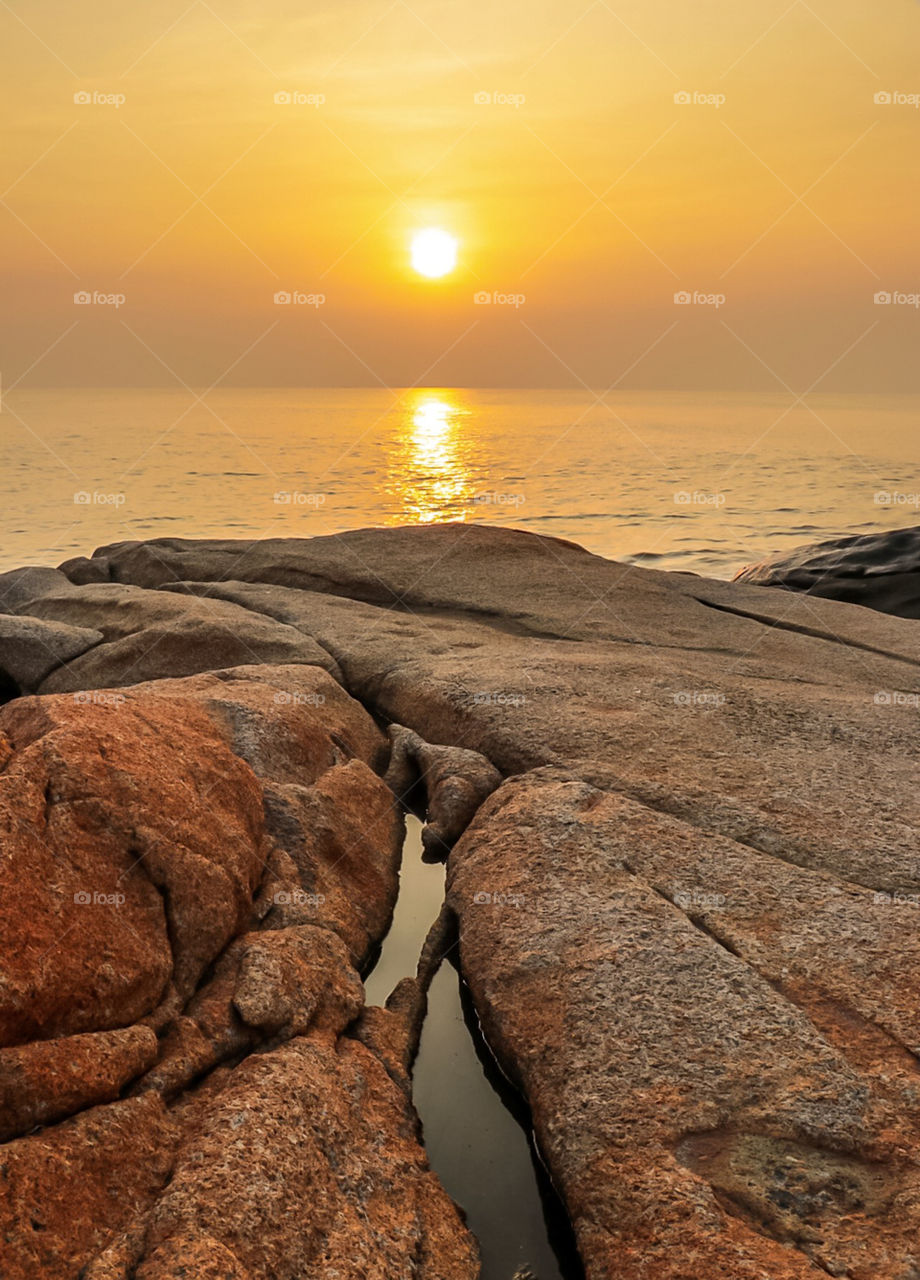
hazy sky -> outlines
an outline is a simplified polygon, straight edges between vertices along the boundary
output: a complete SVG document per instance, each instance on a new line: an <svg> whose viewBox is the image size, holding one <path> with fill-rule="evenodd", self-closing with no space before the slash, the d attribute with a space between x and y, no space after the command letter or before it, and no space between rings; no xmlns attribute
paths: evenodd
<svg viewBox="0 0 920 1280"><path fill-rule="evenodd" d="M920 292L918 147L920 123L920 7L914 0L696 0L585 0L341 0L335 4L287 0L145 0L13 0L0 4L4 135L0 214L4 269L0 367L5 385L296 385L440 385L719 388L918 390L919 309L901 296ZM425 226L443 227L460 239L459 269L442 281L423 280L409 267L409 235ZM325 301L276 304L279 291Z"/></svg>

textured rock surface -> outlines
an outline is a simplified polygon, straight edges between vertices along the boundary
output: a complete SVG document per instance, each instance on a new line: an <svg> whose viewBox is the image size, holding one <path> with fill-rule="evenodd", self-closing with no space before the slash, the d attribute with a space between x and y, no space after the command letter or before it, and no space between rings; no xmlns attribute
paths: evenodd
<svg viewBox="0 0 920 1280"><path fill-rule="evenodd" d="M873 895L713 837L558 770L544 770L507 782L484 807L449 859L449 901L459 918L462 961L487 1037L530 1100L540 1144L569 1206L590 1277L803 1277L824 1274L907 1279L920 1261L920 1094L912 1051L919 1044L914 982L920 939L903 936L903 921Z"/></svg>
<svg viewBox="0 0 920 1280"><path fill-rule="evenodd" d="M189 675L203 671L256 663L267 664L309 663L333 669L329 656L303 634L216 599L180 600L165 594L154 595L132 587L100 583L74 589L56 590L29 601L10 612L25 611L38 619L79 628L90 626L102 633L105 642L51 674L40 687L42 693L71 692L82 689L136 684L145 680Z"/></svg>
<svg viewBox="0 0 920 1280"><path fill-rule="evenodd" d="M115 1100L130 1081L152 1066L158 1055L157 1037L149 1027L136 1025L123 1029L63 1037L0 1050L0 1141L26 1133L31 1129L96 1104Z"/></svg>
<svg viewBox="0 0 920 1280"><path fill-rule="evenodd" d="M805 546L773 556L741 570L736 576L737 581L809 593L815 596L859 604L884 612L912 619L920 618L920 528L914 527L882 533L845 537Z"/></svg>
<svg viewBox="0 0 920 1280"><path fill-rule="evenodd" d="M168 1189L157 1202L146 1241L146 1258L137 1271L139 1280L157 1280L182 1274L171 1260L206 1255L215 1240L253 1280L326 1275L382 1280L415 1274L437 1280L475 1275L477 1256L454 1207L427 1168L404 1097L377 1058L358 1042L312 1037L295 1039L271 1053L251 1056L228 1077L179 1152Z"/></svg>
<svg viewBox="0 0 920 1280"><path fill-rule="evenodd" d="M39 685L50 672L99 644L104 639L100 631L44 621L36 618L0 613L0 680L6 679L12 683L17 693L30 691Z"/></svg>
<svg viewBox="0 0 920 1280"><path fill-rule="evenodd" d="M384 934L395 902L403 820L381 777L388 755L386 739L365 711L320 666L299 664L222 670L130 687L17 699L0 712L0 807L4 839L0 870L0 1047L0 1138L15 1138L0 1147L0 1274L7 1280L90 1280L233 1275L256 1280L317 1274L467 1280L478 1272L476 1245L426 1163L409 1097L370 1050L345 1034L364 1008L358 967Z"/></svg>
<svg viewBox="0 0 920 1280"><path fill-rule="evenodd" d="M457 747L438 746L425 742L417 733L400 725L390 724L391 757L386 780L396 796L407 802L418 787L424 794L427 819L422 835L423 847L430 856L443 858L463 832L482 803L501 782L501 774L481 753Z"/></svg>
<svg viewBox="0 0 920 1280"><path fill-rule="evenodd" d="M117 767L88 765L108 721L70 739L63 698L24 699L0 713L7 766L21 780L10 801L26 833L41 826L69 754L83 752L95 786L143 812L129 838L167 842L153 778L193 780L196 754L248 779L220 793L221 821L252 826L265 849L232 927L190 984L178 985L164 899L130 901L142 928L134 959L158 980L118 996L133 1012L72 1027L72 1001L57 1012L62 1031L24 1026L12 1042L145 1021L160 1033L158 1062L126 1085L133 1097L83 1113L5 1148L50 1141L95 1114L143 1102L145 1122L169 1125L171 1182L139 1191L130 1214L98 1211L107 1228L82 1254L89 1279L310 1275L324 1257L345 1276L439 1275L474 1275L472 1245L422 1162L405 1096L429 971L400 984L384 1010L360 1011L356 973L387 926L395 894L399 823L382 779L388 753L382 733L353 698L397 728L391 781L399 792L427 773L448 792L443 812L433 786L429 814L449 845L449 903L457 918L463 970L491 1045L530 1103L540 1147L575 1225L590 1280L798 1280L827 1273L859 1280L916 1280L920 1273L920 1055L916 747L920 635L914 622L827 599L619 566L561 541L476 525L364 531L304 541L121 544L64 567L72 584L32 577L16 607L38 618L101 630L106 642L68 668L117 686L129 677L118 646L189 618L206 635L221 607L293 648L292 665L184 675L180 648L163 647L148 686L124 690L115 709L84 694L79 712L141 717L153 730L132 771L116 739ZM128 826L74 789L71 806L86 832L116 827L116 846L92 843L92 858L123 856ZM27 868L43 855L18 829Z"/></svg>

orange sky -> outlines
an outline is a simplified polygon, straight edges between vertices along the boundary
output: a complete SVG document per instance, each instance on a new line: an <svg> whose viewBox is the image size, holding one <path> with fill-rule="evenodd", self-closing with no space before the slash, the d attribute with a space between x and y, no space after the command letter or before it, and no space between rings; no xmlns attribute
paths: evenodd
<svg viewBox="0 0 920 1280"><path fill-rule="evenodd" d="M4 133L0 214L4 275L0 366L5 384L40 385L437 385L805 389L916 390L920 309L900 297L920 292L917 231L920 112L906 97L920 95L920 4L899 0L873 7L854 0L709 0L680 6L671 0L525 0L290 2L55 0L14 0L0 9ZM434 225L461 240L459 269L443 281L423 281L408 265L412 229ZM275 304L278 292L304 294L320 304Z"/></svg>

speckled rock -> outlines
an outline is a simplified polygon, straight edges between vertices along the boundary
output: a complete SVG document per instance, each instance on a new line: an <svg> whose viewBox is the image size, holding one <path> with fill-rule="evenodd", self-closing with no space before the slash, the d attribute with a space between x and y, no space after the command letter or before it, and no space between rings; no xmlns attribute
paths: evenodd
<svg viewBox="0 0 920 1280"><path fill-rule="evenodd" d="M462 964L489 1042L530 1100L538 1141L571 1214L590 1280L681 1280L731 1275L738 1280L803 1280L816 1274L906 1280L917 1265L920 1218L920 1095L908 1045L916 1046L918 1021L912 992L920 945L914 938L899 956L897 914L873 895L713 837L559 770L542 770L505 783L487 803L448 859L449 903L458 916Z"/></svg>
<svg viewBox="0 0 920 1280"><path fill-rule="evenodd" d="M168 1191L105 1241L88 1264L156 1280L193 1268L232 1276L295 1275L326 1257L345 1276L395 1276L434 1267L476 1268L450 1202L412 1198L428 1176L417 1144L403 1162L397 1139L370 1144L364 1119L415 1135L406 1076L425 992L422 974L399 985L386 1009L351 1016L357 992L349 976L386 928L395 890L399 821L384 783L386 740L347 694L425 743L477 754L508 779L484 802L448 857L463 972L491 1046L528 1099L542 1152L573 1220L590 1280L799 1280L826 1273L861 1280L918 1280L920 1208L916 904L920 897L915 707L920 704L920 632L912 621L808 594L637 569L595 557L572 544L508 529L456 526L360 531L304 541L123 543L65 567L71 587L49 582L23 611L104 632L109 650L159 626L223 605L290 641L304 684L259 666L169 681L176 656L149 669L158 680L137 695L161 704L188 696L224 749L253 775L268 851L238 927L185 1001L166 998L145 1019L161 1033L159 1061L129 1089L162 1095L182 1136ZM296 699L327 692L321 665L348 689L323 707ZM317 963L312 931L325 929L342 941ZM312 1216L294 1240L283 1228L307 1202ZM449 844L486 793L473 790ZM408 752L390 778L412 782Z"/></svg>
<svg viewBox="0 0 920 1280"><path fill-rule="evenodd" d="M229 1075L178 1153L171 1180L154 1211L137 1280L164 1280L181 1274L176 1262L191 1266L217 1242L218 1256L253 1280L299 1280L315 1274L338 1275L344 1280L386 1280L411 1274L423 1280L469 1280L479 1273L476 1249L455 1208L428 1169L406 1099L374 1055L357 1042L313 1035L294 1039L270 1053L250 1056Z"/></svg>
<svg viewBox="0 0 920 1280"><path fill-rule="evenodd" d="M115 1100L129 1082L153 1065L158 1053L157 1037L147 1026L134 1026L118 1030L63 1037L0 1050L0 1142L93 1105Z"/></svg>
<svg viewBox="0 0 920 1280"><path fill-rule="evenodd" d="M475 1280L477 1247L426 1162L410 1097L370 1050L346 1034L362 1013L364 996L357 965L380 942L396 897L403 818L379 773L388 758L386 739L367 713L320 666L298 663L278 667L253 665L129 687L18 699L0 711L0 814L5 836L0 864L0 1033L8 1047L0 1049L0 1274L6 1280L108 1280L200 1276L303 1280L320 1266L345 1280L413 1273L424 1280Z"/></svg>
<svg viewBox="0 0 920 1280"><path fill-rule="evenodd" d="M21 1138L0 1147L0 1274L7 1280L78 1280L84 1266L129 1228L133 1221L149 1212L170 1174L180 1133L156 1094L95 1107L41 1132Z"/></svg>
<svg viewBox="0 0 920 1280"><path fill-rule="evenodd" d="M246 924L267 853L261 790L251 770L227 748L202 710L191 701L181 708L152 696L131 698L109 692L87 697L27 698L8 704L0 713L0 729L14 749L0 780L0 821L5 847L0 879L0 1045L123 1026L152 1012L169 995L180 1004L189 998L209 963Z"/></svg>

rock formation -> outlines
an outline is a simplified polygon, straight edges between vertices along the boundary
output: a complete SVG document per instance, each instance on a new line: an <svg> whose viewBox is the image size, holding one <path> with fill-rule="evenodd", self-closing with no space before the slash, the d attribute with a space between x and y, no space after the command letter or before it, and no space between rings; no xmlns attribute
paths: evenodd
<svg viewBox="0 0 920 1280"><path fill-rule="evenodd" d="M2 859L0 863L0 1138L0 1273L6 1279L135 1276L155 1280L184 1276L289 1277L324 1274L460 1278L477 1274L476 1248L453 1205L428 1169L411 1105L374 1053L346 1032L364 1008L359 971L388 925L396 895L403 818L377 772L386 761L386 740L366 713L323 669L307 665L245 667L124 688L16 699L0 711Z"/></svg>
<svg viewBox="0 0 920 1280"><path fill-rule="evenodd" d="M838 538L780 553L741 570L735 580L766 586L772 586L861 605L898 616L920 619L920 526L886 532Z"/></svg>
<svg viewBox="0 0 920 1280"><path fill-rule="evenodd" d="M920 699L920 635L914 622L823 597L620 566L567 543L507 529L463 525L362 531L301 541L121 543L54 571L31 569L0 578L9 636L20 622L95 633L89 648L16 668L16 697L0 714L0 932L1 1276L72 1278L475 1276L476 1246L426 1163L410 1101L409 1069L433 962L452 930L487 1041L531 1108L537 1143L571 1219L589 1280L798 1280L830 1274L861 1280L918 1280L920 1265L920 1147L916 717ZM448 901L425 957L382 1009L364 1008L359 976L388 925L397 890L402 796L425 783L430 850L448 858Z"/></svg>

